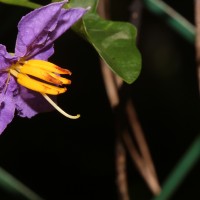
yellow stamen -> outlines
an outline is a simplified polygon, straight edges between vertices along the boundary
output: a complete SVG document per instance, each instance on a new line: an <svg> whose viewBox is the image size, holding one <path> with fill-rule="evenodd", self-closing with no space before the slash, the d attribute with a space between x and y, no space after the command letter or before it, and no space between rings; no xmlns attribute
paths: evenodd
<svg viewBox="0 0 200 200"><path fill-rule="evenodd" d="M62 84L71 84L71 81L68 79L62 77L53 73L49 73L50 76L62 82Z"/></svg>
<svg viewBox="0 0 200 200"><path fill-rule="evenodd" d="M19 73L17 77L17 82L27 88L41 93L45 93L53 95L56 95L66 92L67 89L65 88L61 88L48 84L35 80L26 75Z"/></svg>
<svg viewBox="0 0 200 200"><path fill-rule="evenodd" d="M69 70L65 69L62 68L54 64L47 61L39 60L28 60L30 61L26 61L24 64L24 65L31 66L35 68L38 68L43 69L47 71L53 72L59 74L66 74L71 75L71 72Z"/></svg>
<svg viewBox="0 0 200 200"><path fill-rule="evenodd" d="M60 80L53 77L50 73L50 72L43 70L44 69L35 68L31 66L30 67L28 66L21 66L19 70L20 70L20 73L31 75L38 78L43 80L54 84L61 85L63 84Z"/></svg>
<svg viewBox="0 0 200 200"><path fill-rule="evenodd" d="M64 74L71 75L70 71L59 67L50 62L39 60L30 60L28 61L20 61L15 64L12 65L9 69L10 74L11 74L17 78L17 82L23 86L27 88L41 93L46 100L58 111L63 115L71 119L76 119L80 117L80 115L73 116L69 114L64 111L54 102L49 98L47 94L53 95L57 95L63 93L67 90L65 87L58 87L58 85L69 84L72 82L68 79L59 76L59 74Z"/></svg>
<svg viewBox="0 0 200 200"><path fill-rule="evenodd" d="M22 73L34 76L45 81L58 85L66 84L70 84L71 82L70 80L62 77L58 75L51 72L45 70L41 68L36 68L33 66L24 64L24 65L19 67L20 74L21 73Z"/></svg>
<svg viewBox="0 0 200 200"><path fill-rule="evenodd" d="M25 87L38 92L54 95L57 95L66 91L65 87L59 87L57 86L62 86L64 84L70 84L71 82L70 80L62 77L58 74L71 74L70 70L63 69L49 62L41 60L30 60L25 62L21 61L20 61L10 67L9 72L17 78L17 82ZM52 83L53 85L49 84L47 83Z"/></svg>

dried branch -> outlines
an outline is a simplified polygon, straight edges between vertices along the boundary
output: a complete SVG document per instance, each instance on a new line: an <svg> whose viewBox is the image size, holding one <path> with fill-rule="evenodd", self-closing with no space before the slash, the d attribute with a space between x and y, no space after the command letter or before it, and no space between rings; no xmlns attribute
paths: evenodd
<svg viewBox="0 0 200 200"><path fill-rule="evenodd" d="M157 195L160 191L160 186L157 177L155 169L150 154L147 143L146 143L142 129L137 117L134 107L130 100L128 100L126 106L125 110L127 114L129 123L133 133L136 138L140 152L138 150L133 143L129 132L124 127L116 128L117 131L122 131L117 134L122 136L124 143L128 150L139 171L143 177L153 194ZM122 87L123 83L122 79L115 75L113 73L109 68L105 62L101 59L101 67L105 85L110 104L114 111L116 107L120 107L120 98L119 91ZM119 136L116 143L116 160L117 180L117 184L121 200L129 200L128 189L127 177L126 166L126 157L124 148ZM99 2L98 11L103 18L107 19L109 18L109 14L108 10L109 6L109 0L102 0ZM120 123L117 115L116 120L118 120L116 124ZM139 18L139 13L137 13ZM138 6L141 4L137 4Z"/></svg>
<svg viewBox="0 0 200 200"><path fill-rule="evenodd" d="M195 0L195 16L196 32L196 39L195 43L196 47L196 53L197 69L197 75L198 81L199 91L200 93L200 0Z"/></svg>
<svg viewBox="0 0 200 200"><path fill-rule="evenodd" d="M124 147L120 138L118 137L116 141L116 164L117 178L117 182L119 194L121 200L129 200L128 187L127 180L126 163L126 153Z"/></svg>

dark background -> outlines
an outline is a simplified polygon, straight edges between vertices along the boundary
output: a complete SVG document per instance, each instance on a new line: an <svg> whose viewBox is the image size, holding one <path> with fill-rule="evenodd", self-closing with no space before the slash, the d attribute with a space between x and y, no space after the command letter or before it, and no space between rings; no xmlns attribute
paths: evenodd
<svg viewBox="0 0 200 200"><path fill-rule="evenodd" d="M63 109L72 114L81 113L81 118L77 120L66 119L55 111L38 115L30 119L16 117L0 137L0 165L40 195L46 199L86 199L91 200L110 199L117 199L117 192L115 176L115 153L114 148L116 136L114 125L114 119L105 90L97 53L88 43L79 37L73 31L69 31L55 42L55 53L51 61L72 71L72 85L68 87L68 92L58 97L58 103ZM195 138L199 131L199 98L196 74L195 51L194 45L190 43L167 25L164 20L144 9L142 15L141 24L139 28L138 43L143 59L141 74L133 85L125 85L129 88L134 103L155 163L159 179L161 183L166 179L170 172ZM0 43L6 45L8 51L13 52L17 31L17 23L30 9L0 4ZM172 199L200 199L198 188L200 176L199 169L200 165L199 161L188 175L175 193ZM150 199L152 195L128 155L128 169L130 192L134 199ZM129 21L131 15L130 10L131 1L111 1L111 18L114 20ZM192 23L194 23L194 8L193 1L171 1L167 1L175 9ZM17 199L10 194L0 189L0 199Z"/></svg>

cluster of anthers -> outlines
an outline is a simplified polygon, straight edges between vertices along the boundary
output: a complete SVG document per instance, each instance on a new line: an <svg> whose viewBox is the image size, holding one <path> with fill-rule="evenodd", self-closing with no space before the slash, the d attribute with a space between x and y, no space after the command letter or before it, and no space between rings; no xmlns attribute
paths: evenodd
<svg viewBox="0 0 200 200"><path fill-rule="evenodd" d="M72 119L76 119L80 117L80 115L73 116L67 113L60 108L47 94L52 95L57 95L63 93L67 91L67 88L61 86L71 84L71 81L66 78L60 76L63 75L71 75L71 74L70 70L64 69L50 62L42 60L31 60L25 61L21 59L19 61L12 65L8 68L9 74L13 75L16 79L18 83L27 88L41 93L46 100L57 110L62 114L67 117ZM9 79L8 77L8 81L9 83Z"/></svg>

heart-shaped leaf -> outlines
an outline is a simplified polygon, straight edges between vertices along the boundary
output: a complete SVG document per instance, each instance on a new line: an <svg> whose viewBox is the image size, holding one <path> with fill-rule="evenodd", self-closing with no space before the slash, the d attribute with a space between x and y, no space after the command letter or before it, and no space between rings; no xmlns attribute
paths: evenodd
<svg viewBox="0 0 200 200"><path fill-rule="evenodd" d="M97 14L89 13L83 17L83 22L88 41L91 43L102 58L116 74L120 76L125 82L130 83L134 82L140 74L141 68L141 56L136 46L136 32L137 34L136 28L132 24L124 22L117 22L105 20L101 19Z"/></svg>

